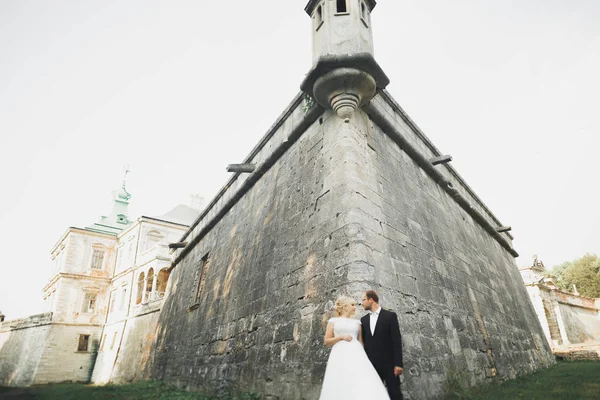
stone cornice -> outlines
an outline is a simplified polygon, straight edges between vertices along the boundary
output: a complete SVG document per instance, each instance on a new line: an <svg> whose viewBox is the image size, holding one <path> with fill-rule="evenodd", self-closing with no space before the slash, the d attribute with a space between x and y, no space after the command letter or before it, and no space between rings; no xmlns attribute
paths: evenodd
<svg viewBox="0 0 600 400"><path fill-rule="evenodd" d="M116 235L107 234L75 227L69 227L61 237L57 243L50 249L50 254L54 253L57 248L67 237L71 233L78 233L87 235L100 237L110 239L115 239Z"/></svg>
<svg viewBox="0 0 600 400"><path fill-rule="evenodd" d="M78 280L84 279L104 282L110 284L113 278L100 277L96 277L88 275L70 273L60 272L53 276L49 282L44 286L43 291L44 292L52 285L61 278L80 279Z"/></svg>

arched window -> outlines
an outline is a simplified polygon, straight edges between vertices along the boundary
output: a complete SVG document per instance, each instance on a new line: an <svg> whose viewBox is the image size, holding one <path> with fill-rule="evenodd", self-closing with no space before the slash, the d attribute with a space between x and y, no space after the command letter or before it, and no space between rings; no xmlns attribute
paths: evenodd
<svg viewBox="0 0 600 400"><path fill-rule="evenodd" d="M157 283L157 287L156 291L159 298L163 298L165 293L167 284L170 274L166 269L163 269L159 271Z"/></svg>
<svg viewBox="0 0 600 400"><path fill-rule="evenodd" d="M145 275L143 271L139 276L138 279L137 289L136 300L136 305L141 304L142 302L144 290L144 281Z"/></svg>
<svg viewBox="0 0 600 400"><path fill-rule="evenodd" d="M147 275L146 284L146 297L147 301L153 300L153 298L151 298L153 285L154 275L154 269L150 268Z"/></svg>

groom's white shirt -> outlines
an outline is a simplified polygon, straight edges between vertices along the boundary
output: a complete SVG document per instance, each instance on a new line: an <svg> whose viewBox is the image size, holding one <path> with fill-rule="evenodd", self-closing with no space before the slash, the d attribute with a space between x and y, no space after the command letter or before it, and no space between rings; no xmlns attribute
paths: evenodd
<svg viewBox="0 0 600 400"><path fill-rule="evenodd" d="M381 309L381 307L377 307L379 308L375 311L370 311L370 329L373 336L374 334L376 325Z"/></svg>

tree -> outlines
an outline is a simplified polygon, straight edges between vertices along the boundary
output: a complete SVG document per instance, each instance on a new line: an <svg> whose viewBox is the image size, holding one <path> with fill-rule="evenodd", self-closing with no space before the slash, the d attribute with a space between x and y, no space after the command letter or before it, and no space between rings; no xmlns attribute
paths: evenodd
<svg viewBox="0 0 600 400"><path fill-rule="evenodd" d="M594 298L600 297L600 259L597 255L588 253L582 257L573 261L564 263L553 268L551 275L555 277L555 282L558 288L571 292L573 291L573 285L576 285L578 291L581 295Z"/></svg>

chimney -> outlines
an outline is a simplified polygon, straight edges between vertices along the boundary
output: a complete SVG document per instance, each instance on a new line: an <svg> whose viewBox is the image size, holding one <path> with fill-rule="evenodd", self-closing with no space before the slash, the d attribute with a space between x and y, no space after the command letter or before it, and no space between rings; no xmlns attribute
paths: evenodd
<svg viewBox="0 0 600 400"><path fill-rule="evenodd" d="M201 196L198 194L190 194L190 206L195 209L199 211L202 211L205 205L205 199Z"/></svg>

